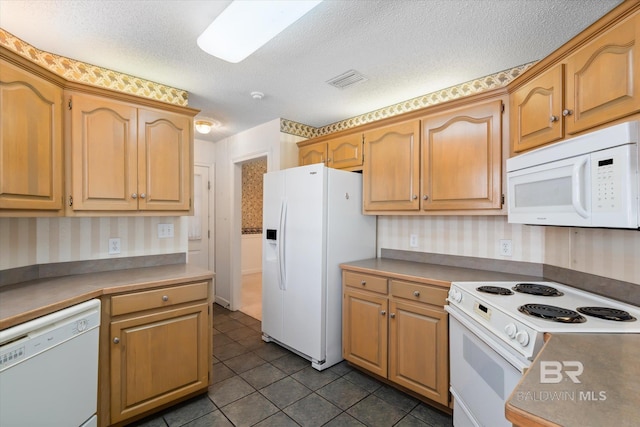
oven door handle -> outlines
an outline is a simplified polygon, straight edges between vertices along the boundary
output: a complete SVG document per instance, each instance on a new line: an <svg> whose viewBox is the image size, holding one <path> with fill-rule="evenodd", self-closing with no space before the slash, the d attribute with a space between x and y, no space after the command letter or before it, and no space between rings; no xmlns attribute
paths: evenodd
<svg viewBox="0 0 640 427"><path fill-rule="evenodd" d="M480 328L470 320L465 315L448 305L444 308L452 317L468 330L475 335L516 369L522 373L526 371L530 365L530 362L519 359L508 351L504 349L505 345L499 343L499 341L494 338Z"/></svg>

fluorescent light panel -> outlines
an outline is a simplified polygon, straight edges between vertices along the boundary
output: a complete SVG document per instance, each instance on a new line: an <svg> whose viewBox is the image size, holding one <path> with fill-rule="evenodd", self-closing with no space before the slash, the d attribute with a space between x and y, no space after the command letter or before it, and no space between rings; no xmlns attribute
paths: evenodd
<svg viewBox="0 0 640 427"><path fill-rule="evenodd" d="M200 48L209 54L232 63L239 63L309 11L319 4L323 0L235 0L217 17L197 39L197 43Z"/></svg>

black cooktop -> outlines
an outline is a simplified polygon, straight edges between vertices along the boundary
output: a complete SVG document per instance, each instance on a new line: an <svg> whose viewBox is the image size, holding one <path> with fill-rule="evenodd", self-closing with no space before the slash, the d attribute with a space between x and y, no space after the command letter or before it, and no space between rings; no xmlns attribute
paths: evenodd
<svg viewBox="0 0 640 427"><path fill-rule="evenodd" d="M581 323L586 322L586 318L575 311L559 307L542 304L526 304L519 307L518 310L523 313L532 316L556 322L565 323Z"/></svg>
<svg viewBox="0 0 640 427"><path fill-rule="evenodd" d="M481 286L475 289L477 290L477 291L490 294L499 295L513 295L512 291L506 288L497 286Z"/></svg>
<svg viewBox="0 0 640 427"><path fill-rule="evenodd" d="M560 296L564 295L562 291L557 290L557 289L547 285L527 283L520 283L513 287L514 291L521 293L540 296Z"/></svg>
<svg viewBox="0 0 640 427"><path fill-rule="evenodd" d="M579 312L586 315L596 317L602 319L616 321L636 321L636 318L632 316L626 311L621 310L608 307L578 307L577 310Z"/></svg>

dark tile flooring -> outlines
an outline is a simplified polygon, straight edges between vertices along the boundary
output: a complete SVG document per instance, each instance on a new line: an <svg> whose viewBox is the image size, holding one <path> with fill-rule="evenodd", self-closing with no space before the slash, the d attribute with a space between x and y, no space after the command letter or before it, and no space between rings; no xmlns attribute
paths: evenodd
<svg viewBox="0 0 640 427"><path fill-rule="evenodd" d="M274 343L266 343L261 340L261 322L240 312L231 312L214 303L213 334L214 348L213 383L207 393L144 419L132 425L148 427L257 426L261 427L316 426L372 426L381 427L453 426L451 417L352 368L345 361L322 371L314 370L308 361Z"/></svg>

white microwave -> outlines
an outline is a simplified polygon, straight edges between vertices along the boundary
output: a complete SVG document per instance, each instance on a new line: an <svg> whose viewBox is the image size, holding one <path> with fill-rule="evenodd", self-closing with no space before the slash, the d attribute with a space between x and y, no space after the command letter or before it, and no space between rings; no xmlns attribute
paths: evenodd
<svg viewBox="0 0 640 427"><path fill-rule="evenodd" d="M639 229L640 189L638 145L640 121L631 121L582 135L507 159L508 223L566 226Z"/></svg>

